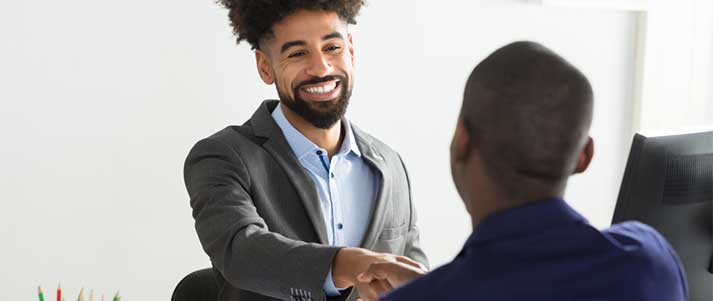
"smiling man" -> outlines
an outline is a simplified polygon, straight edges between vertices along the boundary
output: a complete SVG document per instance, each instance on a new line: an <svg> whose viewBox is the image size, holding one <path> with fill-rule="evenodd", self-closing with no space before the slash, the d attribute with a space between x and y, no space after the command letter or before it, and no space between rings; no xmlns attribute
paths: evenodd
<svg viewBox="0 0 713 301"><path fill-rule="evenodd" d="M267 85L275 84L280 99L264 101L251 118L241 126L230 126L197 143L186 158L184 174L199 238L214 267L221 288L219 300L354 300L359 296L351 288L356 282L356 277L372 263L386 261L403 262L421 270L428 263L418 243L419 238L407 173L399 155L384 144L360 130L344 117L350 99L354 78L354 48L347 24L353 24L363 1L279 1L223 0L239 42L246 40L254 49L258 74Z"/></svg>

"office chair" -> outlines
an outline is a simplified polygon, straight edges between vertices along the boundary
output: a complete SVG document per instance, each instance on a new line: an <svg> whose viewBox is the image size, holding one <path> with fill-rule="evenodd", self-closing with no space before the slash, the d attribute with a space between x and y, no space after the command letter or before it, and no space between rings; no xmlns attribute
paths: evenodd
<svg viewBox="0 0 713 301"><path fill-rule="evenodd" d="M219 289L214 270L211 268L207 268L192 272L182 279L175 288L170 301L216 301L218 297L218 291Z"/></svg>

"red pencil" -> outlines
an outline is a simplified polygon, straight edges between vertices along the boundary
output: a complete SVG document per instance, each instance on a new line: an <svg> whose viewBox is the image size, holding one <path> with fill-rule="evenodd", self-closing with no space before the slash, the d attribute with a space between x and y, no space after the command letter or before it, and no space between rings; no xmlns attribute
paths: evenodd
<svg viewBox="0 0 713 301"><path fill-rule="evenodd" d="M61 284L62 283L58 284L57 293L57 301L62 301L61 294Z"/></svg>

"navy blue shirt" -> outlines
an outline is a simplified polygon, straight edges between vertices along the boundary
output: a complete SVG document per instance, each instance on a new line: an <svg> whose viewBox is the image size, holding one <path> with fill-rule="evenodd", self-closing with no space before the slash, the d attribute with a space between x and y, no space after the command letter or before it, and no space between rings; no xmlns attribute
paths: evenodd
<svg viewBox="0 0 713 301"><path fill-rule="evenodd" d="M687 286L684 272L679 259L669 244L660 234L650 227L638 222L625 222L600 231L588 224L587 220L560 199L552 199L537 202L493 214L482 221L476 228L457 257L451 262L383 296L381 300L396 301L431 300L585 300L664 300L668 301L687 300Z"/></svg>

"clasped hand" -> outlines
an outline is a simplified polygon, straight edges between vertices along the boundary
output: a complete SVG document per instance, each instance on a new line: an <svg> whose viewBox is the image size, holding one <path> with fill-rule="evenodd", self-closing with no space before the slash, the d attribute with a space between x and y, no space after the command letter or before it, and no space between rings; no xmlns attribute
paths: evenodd
<svg viewBox="0 0 713 301"><path fill-rule="evenodd" d="M425 267L421 264L407 257L389 254L373 252L365 249L357 248L345 248L340 250L335 258L335 263L333 267L333 279L337 287L343 287L354 286L363 301L371 301L399 286L405 282L418 277L426 273Z"/></svg>

